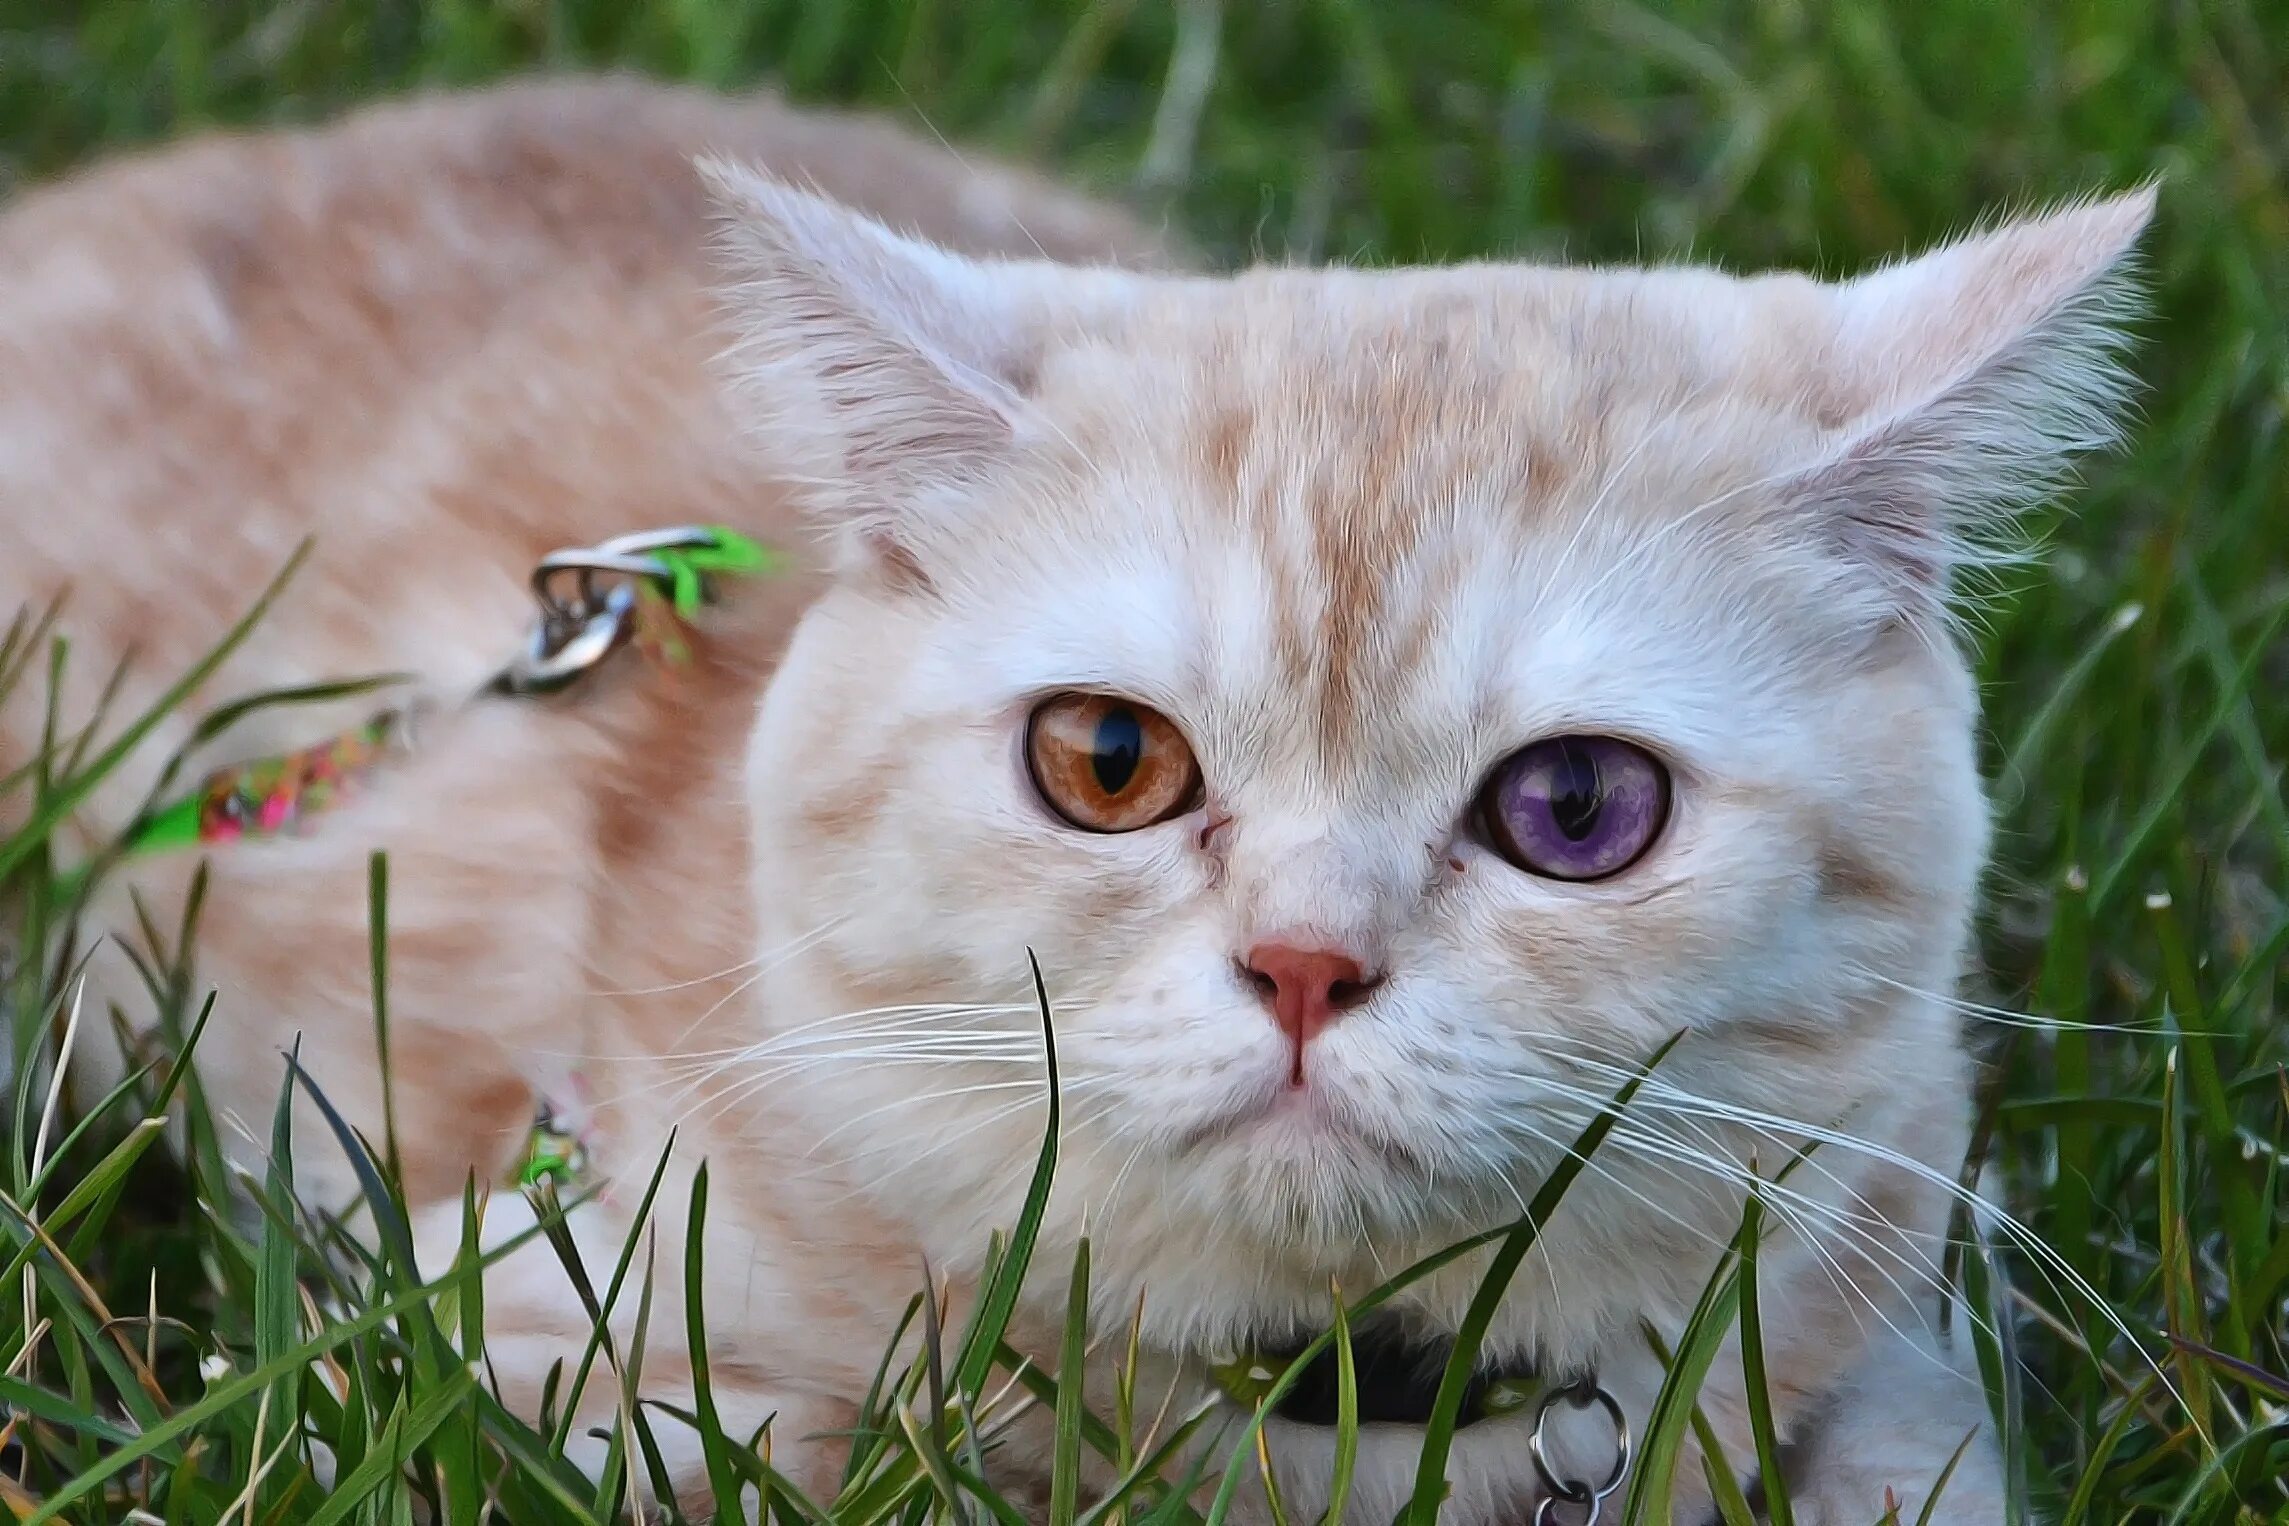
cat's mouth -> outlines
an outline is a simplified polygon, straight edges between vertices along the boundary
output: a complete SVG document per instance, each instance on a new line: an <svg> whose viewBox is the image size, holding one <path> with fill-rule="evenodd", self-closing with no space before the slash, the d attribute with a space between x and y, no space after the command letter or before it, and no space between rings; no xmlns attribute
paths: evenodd
<svg viewBox="0 0 2289 1526"><path fill-rule="evenodd" d="M1368 1154L1397 1169L1418 1164L1402 1143L1369 1124L1336 1088L1323 1083L1295 1085L1283 1081L1252 1086L1210 1116L1183 1129L1174 1141L1173 1154L1191 1154L1237 1144L1275 1154L1290 1150L1323 1154L1331 1145Z"/></svg>

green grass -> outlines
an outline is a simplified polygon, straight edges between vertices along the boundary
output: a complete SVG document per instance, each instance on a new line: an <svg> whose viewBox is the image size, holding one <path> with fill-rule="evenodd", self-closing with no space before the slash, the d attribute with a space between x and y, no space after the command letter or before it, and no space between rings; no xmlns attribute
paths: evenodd
<svg viewBox="0 0 2289 1526"><path fill-rule="evenodd" d="M2288 1077L2282 1019L2289 825L2279 762L2289 753L2289 154L2289 8L2285 0L1684 0L1667 6L1516 0L1096 0L659 0L453 0L426 6L365 0L0 0L0 184L204 123L309 119L379 93L545 66L620 65L728 84L776 80L801 99L868 102L1164 205L1215 254L1388 261L1520 252L1606 259L1678 255L1845 270L1998 208L2163 174L2163 208L2147 257L2156 301L2138 365L2151 384L2133 451L2093 467L2074 516L2049 526L2055 555L1986 621L1983 654L2002 829L1985 939L1983 1137L2002 1197L2108 1305L2068 1297L2024 1255L2006 1255L2020 1383L2008 1402L2035 1512L2079 1522L2289 1520ZM0 1397L15 1414L0 1501L22 1517L100 1464L116 1469L67 1518L120 1520L138 1502L164 1520L411 1520L418 1496L460 1517L490 1495L517 1521L602 1520L648 1461L647 1425L624 1429L603 1489L561 1465L554 1433L507 1415L468 1372L483 1326L475 1282L420 1289L386 1235L379 1255L331 1239L273 1174L251 1232L208 1211L230 1188L209 1130L179 1167L132 1123L190 1074L164 1067L36 1165L44 1097L30 1086L14 1100L1 1215ZM933 1359L887 1373L836 1520L1014 1519L990 1489L989 1433L1010 1406L993 1323L942 1332L924 1308ZM1111 1513L1132 1521L1192 1519L1175 1493L1149 1485L1176 1416L1151 1440L1131 1398L1107 1421L1031 1371L1019 1389L1057 1414L1063 1455L1102 1449L1139 1482ZM100 757L60 748L53 774L8 781L0 806L0 861L21 891L45 891L42 822ZM63 1023L68 959L5 971L23 1043ZM754 1490L769 1448L735 1436L709 1450L715 1491ZM1733 1262L1677 1357L1755 1309ZM0 663L16 703L40 703L49 648L27 636ZM187 1036L204 995L161 966L153 990ZM2 947L42 948L60 908L38 892ZM672 1269L635 1261L597 1299L635 1302ZM325 1438L345 1485L327 1504L311 1470L310 1438ZM329 1297L315 1328L294 1291L298 1274ZM1648 1456L1693 1420L1680 1392ZM809 1518L780 1484L774 1510Z"/></svg>

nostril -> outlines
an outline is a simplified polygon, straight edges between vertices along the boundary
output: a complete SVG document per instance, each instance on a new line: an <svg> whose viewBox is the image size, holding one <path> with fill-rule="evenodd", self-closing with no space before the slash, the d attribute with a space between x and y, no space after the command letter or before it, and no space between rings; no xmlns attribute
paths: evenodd
<svg viewBox="0 0 2289 1526"><path fill-rule="evenodd" d="M1384 975L1376 974L1355 980L1335 980L1328 987L1328 999L1330 1006L1339 1010L1348 1010L1366 1002L1384 981Z"/></svg>
<svg viewBox="0 0 2289 1526"><path fill-rule="evenodd" d="M1268 1002L1277 998L1279 988L1277 980L1271 975L1250 965L1244 961L1236 959L1234 963L1242 979L1262 998Z"/></svg>

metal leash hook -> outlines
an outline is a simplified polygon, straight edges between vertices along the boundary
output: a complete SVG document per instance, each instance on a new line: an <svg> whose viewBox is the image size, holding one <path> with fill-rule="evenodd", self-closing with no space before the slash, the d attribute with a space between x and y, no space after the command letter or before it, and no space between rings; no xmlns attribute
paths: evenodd
<svg viewBox="0 0 2289 1526"><path fill-rule="evenodd" d="M1534 1526L1560 1526L1559 1505L1571 1505L1581 1512L1579 1518L1566 1526L1597 1526L1604 1502L1618 1491L1632 1461L1632 1438L1628 1421L1617 1401L1591 1376L1586 1376L1550 1392L1541 1402L1529 1440L1530 1455L1544 1494L1535 1511ZM1602 1408L1613 1426L1615 1454L1613 1463L1602 1483L1592 1484L1578 1478L1560 1478L1549 1460L1545 1435L1551 1414L1561 1403L1577 1411L1595 1407Z"/></svg>
<svg viewBox="0 0 2289 1526"><path fill-rule="evenodd" d="M627 641L634 632L639 581L671 579L675 570L656 553L717 546L718 534L703 526L682 526L621 536L592 548L558 550L541 559L530 581L541 615L524 649L495 681L493 688L509 694L537 694L558 691L590 671ZM600 574L614 580L600 588Z"/></svg>

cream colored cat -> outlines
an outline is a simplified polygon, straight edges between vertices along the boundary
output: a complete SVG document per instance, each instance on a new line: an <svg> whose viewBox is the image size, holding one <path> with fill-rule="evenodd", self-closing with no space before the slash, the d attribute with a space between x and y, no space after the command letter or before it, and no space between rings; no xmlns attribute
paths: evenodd
<svg viewBox="0 0 2289 1526"><path fill-rule="evenodd" d="M289 1045L361 1128L382 1135L365 960L367 854L388 849L397 1135L436 1264L451 1256L465 1170L505 1183L545 1107L608 1189L574 1218L601 1281L671 1127L658 1264L677 1268L691 1167L711 1165L705 1295L716 1400L737 1428L775 1414L776 1460L824 1491L882 1342L928 1265L967 1299L991 1231L1015 1218L1045 1117L1029 949L1050 991L1064 1082L1063 1154L1020 1341L1049 1357L1074 1243L1090 1235L1102 1329L1142 1303L1153 1378L1202 1395L1211 1359L1286 1348L1411 1259L1515 1215L1601 1101L1672 1034L1685 1036L1539 1239L1487 1343L1497 1372L1591 1381L1640 1429L1661 1373L1640 1322L1674 1335L1738 1220L1746 1175L1825 1141L1775 1198L1761 1294L1799 1521L1862 1526L1894 1497L1911 1520L1952 1452L1978 1431L1934 1518L1996 1521L2003 1487L1982 1391L1933 1291L1968 1108L1952 991L1987 841L1971 680L1949 632L1950 583L2008 518L2113 428L2126 260L2151 194L2070 207L1850 281L1489 264L1438 270L1145 274L1163 246L1114 214L865 125L635 86L587 83L386 107L328 131L215 141L112 166L22 201L0 221L0 592L11 605L69 584L77 714L114 658L139 653L129 704L216 639L307 532L314 560L199 703L287 683L409 669L430 706L411 751L302 835L217 848L197 958L221 996L201 1067L253 1166ZM684 522L726 523L802 558L785 576L725 582L679 666L624 651L556 698L471 697L526 638L531 565L549 550ZM522 1405L587 1326L551 1253L532 1247L489 1282L490 1361ZM1519 1522L1540 1502L1527 1407L1457 1433L1450 1521ZM1417 1395L1381 1372L1350 1518L1387 1521L1412 1483ZM1267 1432L1293 1520L1325 1499L1332 1432L1298 1409ZM1413 1289L1375 1339L1438 1348L1478 1282L1474 1260ZM1557 1404L1550 1463L1560 1479L1603 1482L1617 1439L1601 1406ZM312 742L364 709L266 711L207 750L222 762ZM661 1275L646 1387L686 1400L679 1277ZM1736 1358L1724 1355L1702 1400L1733 1467L1754 1471ZM76 823L87 843L123 828L186 716ZM295 1166L313 1200L351 1199L341 1155L305 1111ZM129 876L169 926L194 857L140 859ZM1043 1432L1022 1427L994 1464L1013 1487L1046 1462ZM150 1005L113 954L100 993L141 1022ZM1707 1517L1701 1466L1685 1459L1675 1518ZM530 1220L507 1186L491 1197L490 1234ZM11 716L0 768L24 757L36 716ZM684 1487L699 1454L668 1424ZM97 920L133 927L115 888Z"/></svg>

